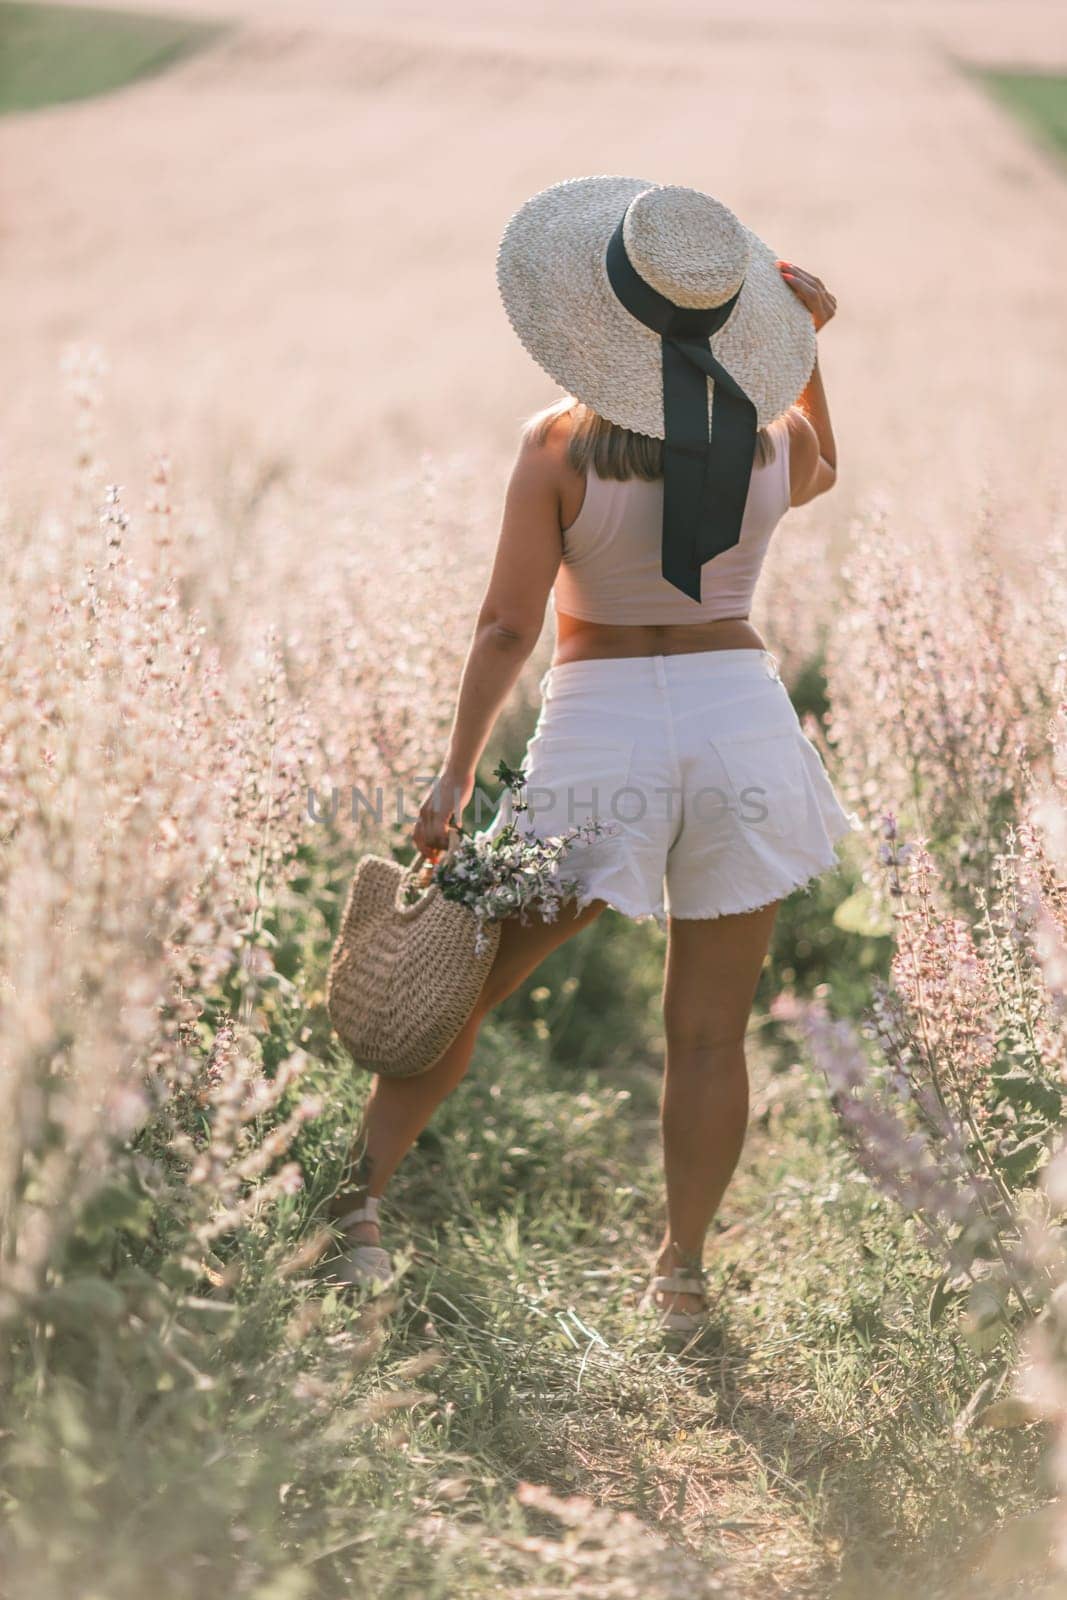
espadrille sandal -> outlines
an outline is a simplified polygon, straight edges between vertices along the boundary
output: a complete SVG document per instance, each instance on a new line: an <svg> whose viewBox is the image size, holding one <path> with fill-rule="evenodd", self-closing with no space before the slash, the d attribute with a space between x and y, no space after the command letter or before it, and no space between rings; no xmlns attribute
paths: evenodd
<svg viewBox="0 0 1067 1600"><path fill-rule="evenodd" d="M339 1281L362 1287L386 1287L392 1283L394 1278L392 1262L388 1252L383 1247L367 1244L356 1244L348 1247L334 1267L331 1276ZM379 1196L369 1196L362 1205L332 1220L334 1226L342 1231L358 1221L378 1221Z"/></svg>
<svg viewBox="0 0 1067 1600"><path fill-rule="evenodd" d="M654 1274L639 1307L641 1311L651 1316L662 1330L684 1335L698 1333L708 1326L708 1311L705 1272L703 1268L696 1270L678 1271L668 1274ZM693 1294L700 1296L703 1302L701 1309L695 1312L666 1308L657 1304L655 1298L656 1292Z"/></svg>

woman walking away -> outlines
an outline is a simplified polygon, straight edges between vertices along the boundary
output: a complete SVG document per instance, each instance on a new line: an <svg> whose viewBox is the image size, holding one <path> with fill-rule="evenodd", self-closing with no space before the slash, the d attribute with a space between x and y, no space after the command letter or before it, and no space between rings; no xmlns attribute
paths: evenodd
<svg viewBox="0 0 1067 1600"><path fill-rule="evenodd" d="M387 1182L439 1103L465 1075L482 1020L556 948L610 908L630 918L654 918L667 932L663 1002L667 1052L661 1107L667 1222L643 1305L665 1329L696 1333L706 1321L704 1239L740 1156L748 1117L745 1031L780 900L836 864L835 843L860 822L843 810L762 638L748 616L769 540L785 511L828 491L836 480L836 450L817 357L816 334L835 312L835 300L816 276L780 260L718 200L688 188L604 175L562 182L534 196L509 220L498 255L498 283L509 318L526 349L566 393L525 427L509 484L498 548L465 664L448 748L413 832L419 850L436 856L473 793L476 766L505 701L540 634L550 591L554 594L557 639L524 769L530 806L524 824L542 838L598 817L609 826L572 846L563 870L580 888L555 922L505 920L494 964L467 1025L431 1069L413 1078L375 1078L350 1166L330 1212L348 1247L340 1274L357 1283L389 1278L376 1212ZM483 838L511 818L508 794Z"/></svg>

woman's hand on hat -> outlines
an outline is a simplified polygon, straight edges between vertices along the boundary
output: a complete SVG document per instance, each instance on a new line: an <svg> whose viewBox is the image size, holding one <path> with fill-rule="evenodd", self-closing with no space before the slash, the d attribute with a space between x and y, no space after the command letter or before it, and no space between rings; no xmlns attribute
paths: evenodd
<svg viewBox="0 0 1067 1600"><path fill-rule="evenodd" d="M443 768L424 798L413 831L413 841L418 851L429 859L434 859L449 845L449 825L453 817L460 818L474 791L474 775L457 775Z"/></svg>
<svg viewBox="0 0 1067 1600"><path fill-rule="evenodd" d="M783 278L811 314L817 333L836 313L836 300L819 278L790 262L778 261L777 265Z"/></svg>

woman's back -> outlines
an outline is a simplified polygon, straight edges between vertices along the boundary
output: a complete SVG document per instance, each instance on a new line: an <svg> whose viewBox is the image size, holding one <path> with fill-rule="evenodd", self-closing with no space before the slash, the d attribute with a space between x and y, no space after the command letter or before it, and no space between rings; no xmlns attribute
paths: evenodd
<svg viewBox="0 0 1067 1600"><path fill-rule="evenodd" d="M702 566L702 602L698 604L661 576L661 541L664 481L633 477L625 480L601 478L590 463L580 512L563 534L563 556L554 587L556 611L584 621L620 625L695 623L747 616L771 535L790 503L789 426L785 415L769 428L775 448L773 461L753 465L738 543Z"/></svg>

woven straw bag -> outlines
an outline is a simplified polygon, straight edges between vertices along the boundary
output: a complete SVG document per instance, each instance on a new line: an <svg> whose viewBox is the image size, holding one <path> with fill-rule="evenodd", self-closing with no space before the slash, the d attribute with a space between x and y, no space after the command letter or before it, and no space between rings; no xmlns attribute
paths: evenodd
<svg viewBox="0 0 1067 1600"><path fill-rule="evenodd" d="M446 899L434 882L411 905L404 902L408 885L421 881L425 864L421 856L408 869L390 859L367 855L360 861L350 887L329 968L326 993L327 1010L334 1030L359 1067L389 1077L415 1076L433 1066L467 1022L495 957L500 937L500 923L487 924L483 951L475 952L476 920L467 906Z"/></svg>

